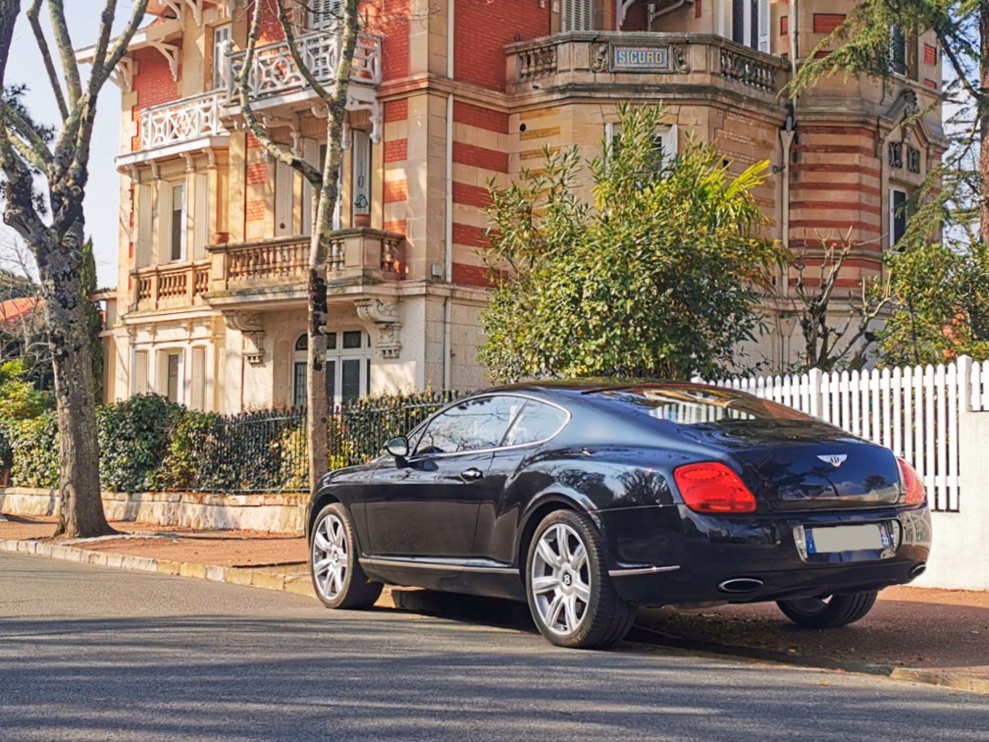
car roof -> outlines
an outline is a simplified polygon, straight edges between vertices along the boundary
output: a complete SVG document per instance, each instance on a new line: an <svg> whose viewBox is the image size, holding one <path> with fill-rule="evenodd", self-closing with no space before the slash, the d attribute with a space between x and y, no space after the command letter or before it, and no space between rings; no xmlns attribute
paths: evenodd
<svg viewBox="0 0 989 742"><path fill-rule="evenodd" d="M545 380L520 383L479 391L479 394L486 394L504 392L539 392L584 395L600 392L620 390L634 391L641 390L684 389L688 388L705 389L712 388L716 385L674 381L654 380L638 380L599 378L585 378L587 379Z"/></svg>

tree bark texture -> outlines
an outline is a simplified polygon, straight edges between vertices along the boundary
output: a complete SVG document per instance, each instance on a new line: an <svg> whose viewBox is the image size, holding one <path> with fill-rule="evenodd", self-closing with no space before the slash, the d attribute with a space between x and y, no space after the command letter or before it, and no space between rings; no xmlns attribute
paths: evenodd
<svg viewBox="0 0 989 742"><path fill-rule="evenodd" d="M981 191L979 197L980 236L983 245L989 245L989 0L983 0L979 4L979 41L980 51L979 68L980 94L976 100L980 151L979 156L979 167Z"/></svg>
<svg viewBox="0 0 989 742"><path fill-rule="evenodd" d="M66 234L59 248L49 252L47 261L40 268L42 291L54 372L60 456L60 511L56 535L74 538L104 535L115 532L107 522L102 505L99 472L99 455L93 378L87 301L82 283L82 223Z"/></svg>

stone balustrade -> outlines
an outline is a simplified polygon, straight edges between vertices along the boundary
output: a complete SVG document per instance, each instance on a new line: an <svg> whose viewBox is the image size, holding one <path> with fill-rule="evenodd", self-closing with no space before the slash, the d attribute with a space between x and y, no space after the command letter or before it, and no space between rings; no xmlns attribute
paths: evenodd
<svg viewBox="0 0 989 742"><path fill-rule="evenodd" d="M203 303L203 295L209 290L210 274L210 262L196 262L173 265L168 264L139 269L134 276L134 307L136 311L155 311L165 309L199 305Z"/></svg>
<svg viewBox="0 0 989 742"><path fill-rule="evenodd" d="M789 67L783 59L757 51L718 36L705 34L655 33L574 32L506 45L508 92L516 94L551 94L555 88L572 94L581 87L599 91L604 84L612 89L628 86L630 97L651 85L662 88L664 94L674 98L680 85L685 94L695 95L699 84L739 92L763 102L777 105L775 97L787 82Z"/></svg>

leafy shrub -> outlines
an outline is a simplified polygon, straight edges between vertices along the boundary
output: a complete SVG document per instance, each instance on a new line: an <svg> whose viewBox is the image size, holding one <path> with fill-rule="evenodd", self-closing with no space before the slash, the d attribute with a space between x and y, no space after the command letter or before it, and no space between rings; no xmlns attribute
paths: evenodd
<svg viewBox="0 0 989 742"><path fill-rule="evenodd" d="M14 360L0 364L0 420L23 420L36 417L42 413L53 408L53 401L50 393L37 390L31 382L26 379L27 371L22 360Z"/></svg>
<svg viewBox="0 0 989 742"><path fill-rule="evenodd" d="M165 491L193 491L196 485L197 477L210 466L209 453L211 437L215 428L222 419L218 414L186 410L176 417L175 423L170 432L167 452L154 478L157 489Z"/></svg>
<svg viewBox="0 0 989 742"><path fill-rule="evenodd" d="M11 481L14 486L45 488L51 489L58 486L60 470L56 417L53 410L34 418L6 423L13 459Z"/></svg>
<svg viewBox="0 0 989 742"><path fill-rule="evenodd" d="M134 396L125 401L103 406L98 410L97 419L98 435L101 454L100 463L101 484L105 490L120 492L153 491L157 482L157 473L169 450L171 432L184 412L183 406L168 401L165 397L149 394Z"/></svg>

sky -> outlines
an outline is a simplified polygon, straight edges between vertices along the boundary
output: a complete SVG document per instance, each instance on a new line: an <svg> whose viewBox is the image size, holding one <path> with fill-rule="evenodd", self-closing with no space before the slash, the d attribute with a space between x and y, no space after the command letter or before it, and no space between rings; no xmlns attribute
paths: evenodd
<svg viewBox="0 0 989 742"><path fill-rule="evenodd" d="M85 211L87 232L93 239L100 287L115 287L117 280L119 205L119 182L113 159L119 154L119 139L121 92L113 83L107 82L100 93L93 136L90 166L90 179L86 189ZM23 14L16 23L7 74L7 84L23 83L29 87L24 101L37 122L54 125L59 123L57 105L29 24ZM67 22L74 46L80 48L95 43L103 0L65 0ZM0 222L0 231L5 233L0 241L0 262L11 261L11 241L20 239L10 228ZM124 26L132 10L132 2L122 0L118 5L115 32ZM81 71L85 81L88 77L88 66L82 66ZM42 14L47 21L47 10Z"/></svg>

